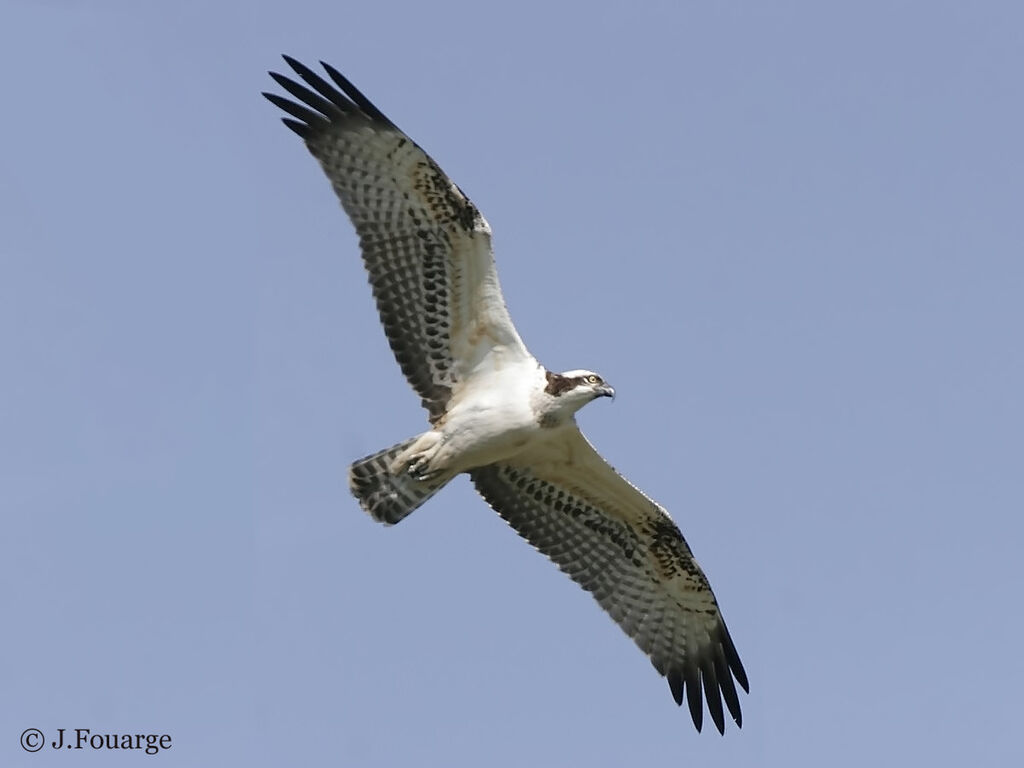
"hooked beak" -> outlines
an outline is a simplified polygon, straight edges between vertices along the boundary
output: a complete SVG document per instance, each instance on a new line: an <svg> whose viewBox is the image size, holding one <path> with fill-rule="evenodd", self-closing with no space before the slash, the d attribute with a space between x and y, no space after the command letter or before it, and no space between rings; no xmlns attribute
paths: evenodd
<svg viewBox="0 0 1024 768"><path fill-rule="evenodd" d="M615 396L615 392L614 388L609 385L605 384L598 390L598 396L605 397L609 397L614 400Z"/></svg>

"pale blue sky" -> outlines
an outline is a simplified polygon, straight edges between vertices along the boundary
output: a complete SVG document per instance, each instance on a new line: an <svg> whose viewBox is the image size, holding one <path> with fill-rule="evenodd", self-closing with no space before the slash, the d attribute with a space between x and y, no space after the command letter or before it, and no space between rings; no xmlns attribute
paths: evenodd
<svg viewBox="0 0 1024 768"><path fill-rule="evenodd" d="M0 15L0 63L5 74L0 188L0 494L6 530L0 548L4 640L0 676L0 765L200 765L507 766L548 765L1011 765L1024 760L1020 738L1024 504L1024 98L1024 11L1018 3L502 3L277 3L8 2ZM646 659L585 593L530 549L460 480L399 526L385 530L361 513L345 487L348 462L423 429L423 415L392 359L374 312L352 231L315 163L262 97L281 53L334 63L438 160L489 217L508 304L526 342L551 369L595 368L619 391L580 414L585 431L616 467L669 508L710 576L751 681L742 731L696 733ZM17 738L25 728L171 733L173 749L159 756L21 751Z"/></svg>

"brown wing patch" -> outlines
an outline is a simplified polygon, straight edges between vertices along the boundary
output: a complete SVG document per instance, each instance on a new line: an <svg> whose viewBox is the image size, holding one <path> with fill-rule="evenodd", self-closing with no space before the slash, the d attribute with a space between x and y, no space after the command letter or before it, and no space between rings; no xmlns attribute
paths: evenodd
<svg viewBox="0 0 1024 768"><path fill-rule="evenodd" d="M443 225L456 226L469 233L479 228L483 220L478 210L461 190L449 179L435 162L426 156L423 161L417 163L414 178L414 187L434 215L434 220Z"/></svg>

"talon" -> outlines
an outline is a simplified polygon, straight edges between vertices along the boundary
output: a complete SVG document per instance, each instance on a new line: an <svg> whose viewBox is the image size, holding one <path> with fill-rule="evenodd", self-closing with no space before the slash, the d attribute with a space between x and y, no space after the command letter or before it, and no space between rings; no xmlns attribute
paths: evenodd
<svg viewBox="0 0 1024 768"><path fill-rule="evenodd" d="M422 482L427 480L431 474L425 467L426 463L423 457L418 457L407 466L407 473L415 480Z"/></svg>

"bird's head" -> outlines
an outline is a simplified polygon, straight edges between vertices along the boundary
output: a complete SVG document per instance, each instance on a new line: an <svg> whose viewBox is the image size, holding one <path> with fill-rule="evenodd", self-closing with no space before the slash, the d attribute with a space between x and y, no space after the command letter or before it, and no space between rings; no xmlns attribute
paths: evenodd
<svg viewBox="0 0 1024 768"><path fill-rule="evenodd" d="M562 373L545 372L546 384L544 392L551 397L555 411L570 416L586 404L600 397L614 397L615 391L600 375L588 370L572 370Z"/></svg>

